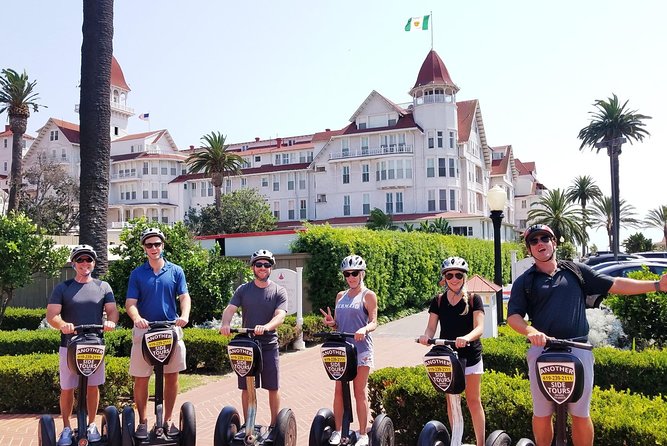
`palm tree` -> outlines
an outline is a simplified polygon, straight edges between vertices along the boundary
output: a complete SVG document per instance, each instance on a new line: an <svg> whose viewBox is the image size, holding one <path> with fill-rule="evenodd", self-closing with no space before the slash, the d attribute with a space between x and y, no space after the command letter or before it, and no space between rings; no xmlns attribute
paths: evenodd
<svg viewBox="0 0 667 446"><path fill-rule="evenodd" d="M102 276L108 268L107 255L107 221L109 186L111 104L110 100L111 70L113 51L113 0L83 1L83 14L81 60L80 106L79 110L81 166L80 181L80 243L88 244L94 247L98 255L95 272Z"/></svg>
<svg viewBox="0 0 667 446"><path fill-rule="evenodd" d="M582 222L582 214L580 209L567 200L565 192L560 189L549 190L540 200L532 205L536 207L528 211L527 217L528 221L528 225L537 224L545 224L551 227L555 234L556 238L560 243L562 237L564 241L580 243L585 243L586 239Z"/></svg>
<svg viewBox="0 0 667 446"><path fill-rule="evenodd" d="M589 113L593 115L590 124L579 131L578 138L582 141L580 150L587 146L597 149L598 154L601 148L605 147L610 158L611 183L612 187L613 222L621 222L620 213L619 160L622 144L628 139L632 145L633 141L643 141L644 137L651 134L643 128L645 124L643 121L652 117L640 114L635 110L630 110L626 108L628 100L621 105L616 95L612 93L612 97L606 100L596 100L593 104L596 110ZM614 223L613 232L613 243L611 247L616 259L619 249L619 225Z"/></svg>
<svg viewBox="0 0 667 446"><path fill-rule="evenodd" d="M586 175L577 177L573 180L573 185L568 188L566 192L566 198L572 202L577 202L581 205L582 215L583 230L586 240L582 245L582 257L586 255L587 242L589 239L587 231L588 223L587 209L586 208L588 201L602 196L602 192L596 184L592 177Z"/></svg>
<svg viewBox="0 0 667 446"><path fill-rule="evenodd" d="M607 196L603 196L602 198L594 199L592 203L592 207L590 217L590 224L592 228L603 228L607 231L609 247L612 247L614 242L613 223L613 207L611 197ZM619 208L619 214L620 222L619 226L635 228L639 227L640 223L636 218L635 208L627 203L621 198Z"/></svg>
<svg viewBox="0 0 667 446"><path fill-rule="evenodd" d="M19 192L22 182L22 160L23 136L27 129L27 121L30 115L30 108L37 113L40 106L45 107L35 102L39 99L35 91L36 81L29 82L27 72L20 74L11 69L3 69L0 76L0 114L7 111L9 124L13 135L12 148L12 161L11 165L9 198L7 212L18 210L19 200Z"/></svg>
<svg viewBox="0 0 667 446"><path fill-rule="evenodd" d="M201 151L192 153L186 160L192 173L203 171L205 174L210 175L215 193L215 205L218 212L221 212L221 189L225 176L232 174L239 174L244 161L242 157L233 153L227 152L228 145L225 145L226 137L219 132L212 132L200 139L205 143Z"/></svg>
<svg viewBox="0 0 667 446"><path fill-rule="evenodd" d="M655 209L650 210L645 219L645 223L647 224L647 227L654 227L663 230L663 241L667 241L667 206L663 205Z"/></svg>
<svg viewBox="0 0 667 446"><path fill-rule="evenodd" d="M393 225L393 220L391 215L384 212L380 208L375 208L371 210L371 211L366 224L366 228L373 230L395 230L398 228Z"/></svg>

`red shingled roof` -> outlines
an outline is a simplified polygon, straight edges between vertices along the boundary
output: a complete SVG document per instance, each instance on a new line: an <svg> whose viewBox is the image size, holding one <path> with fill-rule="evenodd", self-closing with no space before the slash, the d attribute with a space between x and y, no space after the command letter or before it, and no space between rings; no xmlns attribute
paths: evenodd
<svg viewBox="0 0 667 446"><path fill-rule="evenodd" d="M1 132L0 133L0 137L8 137L13 136L13 132L11 131L9 123L5 125L5 130ZM26 133L23 134L23 139L36 139Z"/></svg>
<svg viewBox="0 0 667 446"><path fill-rule="evenodd" d="M435 51L431 50L423 62L413 89L422 86L432 84L452 86L457 92L459 89L452 80L444 63Z"/></svg>
<svg viewBox="0 0 667 446"><path fill-rule="evenodd" d="M458 142L465 142L469 140L472 123L475 118L478 100L470 100L468 101L460 101L456 103L457 107L458 125Z"/></svg>
<svg viewBox="0 0 667 446"><path fill-rule="evenodd" d="M79 125L65 121L57 119L52 118L53 123L55 123L66 138L69 142L79 144L80 142L80 130Z"/></svg>
<svg viewBox="0 0 667 446"><path fill-rule="evenodd" d="M116 86L125 90L130 91L130 87L126 83L123 72L115 57L116 56L112 56L111 73L111 85Z"/></svg>

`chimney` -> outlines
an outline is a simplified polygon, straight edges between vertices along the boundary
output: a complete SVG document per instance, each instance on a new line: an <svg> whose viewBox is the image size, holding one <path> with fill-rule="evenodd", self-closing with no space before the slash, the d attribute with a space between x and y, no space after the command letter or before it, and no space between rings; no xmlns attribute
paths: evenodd
<svg viewBox="0 0 667 446"><path fill-rule="evenodd" d="M11 125L7 124L5 126L5 131L9 131L10 130L10 126Z"/></svg>
<svg viewBox="0 0 667 446"><path fill-rule="evenodd" d="M194 148L194 145L190 145L190 150L194 150L195 146Z"/></svg>
<svg viewBox="0 0 667 446"><path fill-rule="evenodd" d="M259 137L255 137L255 142L259 142L260 140L260 138Z"/></svg>
<svg viewBox="0 0 667 446"><path fill-rule="evenodd" d="M281 147L282 143L282 138L276 138L276 147Z"/></svg>
<svg viewBox="0 0 667 446"><path fill-rule="evenodd" d="M330 128L326 128L325 130L326 132L330 132L332 130Z"/></svg>

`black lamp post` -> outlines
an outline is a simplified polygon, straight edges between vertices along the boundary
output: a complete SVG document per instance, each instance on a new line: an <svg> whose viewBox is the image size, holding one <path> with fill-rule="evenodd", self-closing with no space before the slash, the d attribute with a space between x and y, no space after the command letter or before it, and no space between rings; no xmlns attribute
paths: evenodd
<svg viewBox="0 0 667 446"><path fill-rule="evenodd" d="M492 221L494 230L494 283L500 287L496 294L497 316L497 324L500 325L504 324L504 317L502 269L501 244L501 237L500 232L502 219L504 218L503 212L507 199L505 190L498 185L489 190L487 197L488 204L491 211L490 217Z"/></svg>

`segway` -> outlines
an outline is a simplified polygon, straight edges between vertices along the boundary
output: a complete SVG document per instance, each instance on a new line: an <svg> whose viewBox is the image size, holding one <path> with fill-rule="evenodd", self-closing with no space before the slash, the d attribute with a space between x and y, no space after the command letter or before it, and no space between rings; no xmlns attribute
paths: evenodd
<svg viewBox="0 0 667 446"><path fill-rule="evenodd" d="M556 404L555 430L555 446L564 446L568 444L567 425L567 403L573 403L579 400L583 394L584 384L584 369L581 360L570 352L575 348L592 350L593 346L591 344L562 339L548 338L542 354L537 358L535 370L538 386L545 397Z"/></svg>
<svg viewBox="0 0 667 446"><path fill-rule="evenodd" d="M87 395L88 379L99 367L104 362L105 348L103 336L103 325L91 324L74 326L75 335L69 340L67 347L67 364L70 370L78 375L77 418L77 427L72 430L72 446L87 446L90 442L87 436L88 417L87 404ZM94 445L121 446L121 433L118 410L113 406L108 406L103 411L102 422L100 430L101 440ZM54 418L50 415L43 415L39 420L39 446L57 446Z"/></svg>
<svg viewBox="0 0 667 446"><path fill-rule="evenodd" d="M248 395L248 411L245 424L241 427L239 412L232 406L225 406L221 411L216 422L214 434L214 446L229 446L233 445L242 446L258 445L285 446L296 446L297 436L297 426L295 417L291 409L285 407L278 413L275 426L272 431L266 426L256 424L257 404L255 381L262 371L262 353L259 340L255 338L254 328L232 328L231 332L240 334L229 342L227 348L232 368L239 377L245 378Z"/></svg>
<svg viewBox="0 0 667 446"><path fill-rule="evenodd" d="M434 346L424 357L423 362L431 383L436 390L446 395L449 416L451 421L451 435L444 424L437 420L430 420L423 428L418 438L417 446L443 446L447 445L461 446L463 437L464 423L461 406L461 394L465 389L465 360L460 360L457 353L453 348L456 344L456 340L438 339L430 338L427 343ZM485 446L508 446L512 443L510 436L504 430L496 430L486 439Z"/></svg>
<svg viewBox="0 0 667 446"><path fill-rule="evenodd" d="M350 426L353 421L353 415L350 390L350 383L357 375L357 356L356 347L344 338L354 338L354 333L332 332L320 332L313 335L326 339L321 348L321 356L324 367L330 379L342 382L343 398L343 416L340 445L354 445L358 440L356 432L350 430ZM327 408L323 408L318 411L311 424L309 436L309 446L328 446L331 435L335 430L335 421L333 411ZM370 446L394 446L394 428L392 420L385 414L378 414L373 421L369 437Z"/></svg>
<svg viewBox="0 0 667 446"><path fill-rule="evenodd" d="M179 433L172 436L164 429L164 410L163 405L164 383L164 366L168 364L177 344L177 335L175 329L175 321L157 321L149 323L149 330L144 333L142 340L142 352L144 359L153 365L155 374L155 412L156 420L154 426L148 433L148 439L140 439L135 437L135 414L133 406L126 406L122 412L122 446L157 445L180 446L196 446L196 428L195 409L191 402L184 402L180 408L179 427Z"/></svg>

